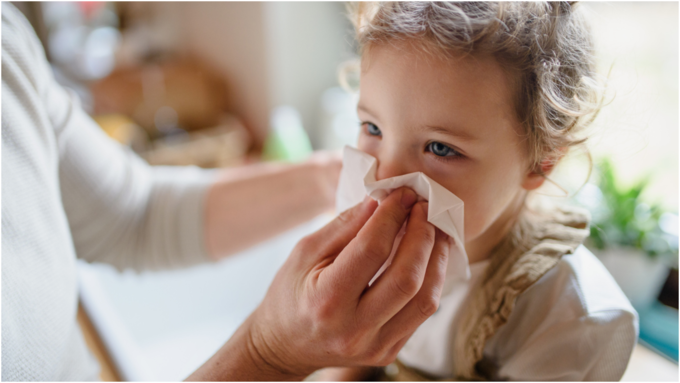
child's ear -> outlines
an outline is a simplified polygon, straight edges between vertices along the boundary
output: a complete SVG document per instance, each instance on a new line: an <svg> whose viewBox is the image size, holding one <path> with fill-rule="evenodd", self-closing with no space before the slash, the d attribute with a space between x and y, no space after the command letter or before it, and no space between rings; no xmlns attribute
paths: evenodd
<svg viewBox="0 0 680 383"><path fill-rule="evenodd" d="M561 158L564 156L566 150L558 149L555 154L546 157L536 166L528 172L522 184L522 188L529 191L534 190L542 186L546 178L552 171Z"/></svg>
<svg viewBox="0 0 680 383"><path fill-rule="evenodd" d="M542 186L545 180L545 175L535 170L530 170L527 174L524 179L522 184L522 188L528 191L537 189Z"/></svg>

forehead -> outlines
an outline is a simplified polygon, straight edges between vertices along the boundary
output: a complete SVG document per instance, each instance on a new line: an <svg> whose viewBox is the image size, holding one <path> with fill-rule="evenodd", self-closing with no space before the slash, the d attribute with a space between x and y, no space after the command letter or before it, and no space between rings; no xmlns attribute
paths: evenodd
<svg viewBox="0 0 680 383"><path fill-rule="evenodd" d="M516 137L521 130L514 110L512 78L491 55L455 55L448 57L429 51L408 40L371 45L366 51L362 60L360 90L360 105L369 110L390 110L389 116L374 116L381 119L392 119L413 124L426 124L436 126L455 126L465 129L478 136L498 135L503 129Z"/></svg>

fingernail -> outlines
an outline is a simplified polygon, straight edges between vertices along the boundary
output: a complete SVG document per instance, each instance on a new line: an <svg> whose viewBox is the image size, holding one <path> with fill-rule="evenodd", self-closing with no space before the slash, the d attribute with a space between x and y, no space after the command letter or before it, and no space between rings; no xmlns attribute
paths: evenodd
<svg viewBox="0 0 680 383"><path fill-rule="evenodd" d="M404 208L409 209L414 205L417 200L417 196L415 192L409 188L405 188L402 192L401 202Z"/></svg>

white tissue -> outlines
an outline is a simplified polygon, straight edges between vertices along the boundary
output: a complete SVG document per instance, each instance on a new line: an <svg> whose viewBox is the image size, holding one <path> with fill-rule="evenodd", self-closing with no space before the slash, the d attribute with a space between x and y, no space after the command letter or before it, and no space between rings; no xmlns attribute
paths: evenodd
<svg viewBox="0 0 680 383"><path fill-rule="evenodd" d="M395 189L404 186L412 188L422 199L429 201L428 216L428 221L451 237L453 244L450 250L446 278L446 282L443 293L447 294L452 281L469 279L470 273L468 260L464 245L464 204L462 200L430 178L421 172L412 173L376 181L377 160L373 157L352 147L345 146L343 153L343 166L340 176L336 199L336 209L338 214L360 203L368 195L379 202ZM393 251L388 260L378 272L371 283L388 267L395 253L398 243L401 239L401 235L396 239Z"/></svg>

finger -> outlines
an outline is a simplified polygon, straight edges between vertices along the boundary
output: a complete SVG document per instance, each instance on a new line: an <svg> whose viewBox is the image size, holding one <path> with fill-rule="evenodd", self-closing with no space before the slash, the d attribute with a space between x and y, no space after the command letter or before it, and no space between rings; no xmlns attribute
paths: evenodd
<svg viewBox="0 0 680 383"><path fill-rule="evenodd" d="M367 196L364 201L353 207L343 212L322 228L304 239L306 246L313 250L302 252L305 256L309 256L308 261L317 264L321 258L340 253L356 236L359 231L366 223L378 206L378 202ZM316 254L318 257L311 257Z"/></svg>
<svg viewBox="0 0 680 383"><path fill-rule="evenodd" d="M396 358L398 354L416 330L413 330L408 334L397 341L396 343L386 350L382 359L380 360L378 365L386 365L393 362Z"/></svg>
<svg viewBox="0 0 680 383"><path fill-rule="evenodd" d="M384 325L381 330L381 339L400 339L405 336L414 331L428 318L437 311L445 278L450 246L449 238L446 234L437 229L436 234L435 243L427 267L425 278L422 286L414 298L400 311Z"/></svg>
<svg viewBox="0 0 680 383"><path fill-rule="evenodd" d="M418 197L412 189L402 188L394 191L382 201L371 217L359 231L356 236L342 252L338 255L333 264L324 270L327 275L327 280L331 288L341 288L348 293L348 297L358 298L370 281L390 255L395 238L401 228Z"/></svg>
<svg viewBox="0 0 680 383"><path fill-rule="evenodd" d="M419 202L412 210L403 238L396 253L393 263L385 272L371 287L362 298L358 309L361 316L372 323L382 325L399 312L420 290L426 273L429 258L435 243L435 227L427 221L428 202Z"/></svg>

